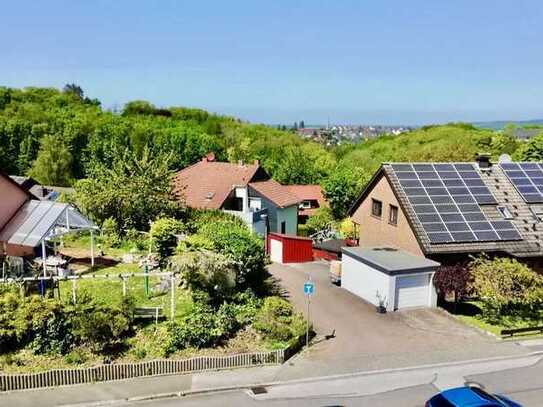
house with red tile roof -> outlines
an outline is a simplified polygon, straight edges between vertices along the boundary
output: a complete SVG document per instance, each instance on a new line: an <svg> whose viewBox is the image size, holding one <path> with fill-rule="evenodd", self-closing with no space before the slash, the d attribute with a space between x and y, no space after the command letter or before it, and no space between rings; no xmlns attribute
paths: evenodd
<svg viewBox="0 0 543 407"><path fill-rule="evenodd" d="M286 187L273 180L257 162L251 164L218 162L213 154L209 154L200 161L178 172L174 178L173 193L189 207L200 209L211 209L222 210L240 217L256 232L263 235L267 232L275 232L296 235L298 222L298 205L301 200Z"/></svg>
<svg viewBox="0 0 543 407"><path fill-rule="evenodd" d="M328 203L324 197L321 186L319 185L290 185L286 186L291 193L298 197L300 201L298 215L299 224L304 224L307 220L307 219L315 214L320 207L329 207Z"/></svg>

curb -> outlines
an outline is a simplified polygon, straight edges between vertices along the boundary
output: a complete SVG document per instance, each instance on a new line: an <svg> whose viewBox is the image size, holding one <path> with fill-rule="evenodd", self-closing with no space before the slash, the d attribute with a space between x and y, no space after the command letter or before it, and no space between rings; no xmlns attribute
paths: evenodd
<svg viewBox="0 0 543 407"><path fill-rule="evenodd" d="M345 378L360 377L390 373L405 372L433 368L437 368L450 366L452 367L467 364L477 364L526 358L539 356L543 357L543 351L537 351L521 356L501 356L489 358L431 364L399 368L394 368L351 373L285 381L280 381L264 383L241 384L237 385L198 389L194 390L186 390L175 392L153 394L146 396L142 396L91 403L83 403L71 405L63 405L59 407L95 407L110 406L128 402L138 402L174 398L180 398L190 396L214 393L228 392L239 390L245 390L252 387L268 387L284 385L292 385L325 380L335 380Z"/></svg>

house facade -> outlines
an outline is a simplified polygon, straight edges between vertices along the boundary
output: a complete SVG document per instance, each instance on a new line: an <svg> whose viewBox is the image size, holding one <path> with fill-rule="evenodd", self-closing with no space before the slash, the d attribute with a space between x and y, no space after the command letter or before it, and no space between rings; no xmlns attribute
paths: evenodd
<svg viewBox="0 0 543 407"><path fill-rule="evenodd" d="M178 172L174 178L173 193L188 206L197 209L210 209L221 210L239 217L254 231L262 236L267 232L272 232L293 235L297 234L299 199L284 186L273 180L256 161L252 164L217 162L213 154L210 154L197 163Z"/></svg>
<svg viewBox="0 0 543 407"><path fill-rule="evenodd" d="M287 188L291 193L298 197L300 201L298 212L298 220L299 224L305 224L310 217L316 214L319 208L328 207L328 203L325 199L320 185L288 185Z"/></svg>
<svg viewBox="0 0 543 407"><path fill-rule="evenodd" d="M445 263L468 259L470 255L482 253L506 255L537 262L543 257L543 165L536 163L492 163L484 156L471 163L384 163L360 195L350 210L350 215L356 226L360 246L389 246Z"/></svg>

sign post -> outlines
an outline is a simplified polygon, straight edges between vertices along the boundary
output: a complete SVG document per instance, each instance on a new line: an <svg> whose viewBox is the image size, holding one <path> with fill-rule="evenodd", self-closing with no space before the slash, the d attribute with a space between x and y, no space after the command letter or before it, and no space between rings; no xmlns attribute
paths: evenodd
<svg viewBox="0 0 543 407"><path fill-rule="evenodd" d="M304 283L304 293L306 297L307 307L306 329L306 347L308 346L309 340L309 331L310 309L310 302L311 296L314 294L315 288L314 284L310 279Z"/></svg>

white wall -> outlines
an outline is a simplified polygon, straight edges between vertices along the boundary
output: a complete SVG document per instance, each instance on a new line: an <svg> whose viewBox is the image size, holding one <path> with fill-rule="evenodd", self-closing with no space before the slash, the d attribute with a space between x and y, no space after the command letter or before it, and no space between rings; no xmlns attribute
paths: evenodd
<svg viewBox="0 0 543 407"><path fill-rule="evenodd" d="M377 291L383 300L384 297L387 304L387 309L394 306L394 299L390 295L390 287L394 293L393 284L394 277L391 277L351 257L347 253L343 253L342 260L341 286L356 295L375 305L379 305L379 300L377 297Z"/></svg>

